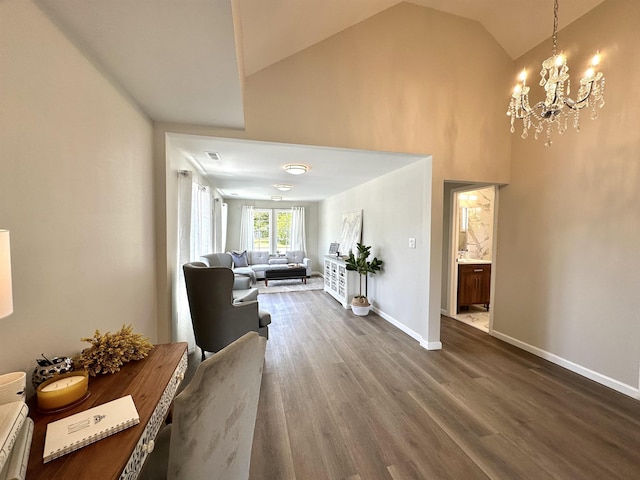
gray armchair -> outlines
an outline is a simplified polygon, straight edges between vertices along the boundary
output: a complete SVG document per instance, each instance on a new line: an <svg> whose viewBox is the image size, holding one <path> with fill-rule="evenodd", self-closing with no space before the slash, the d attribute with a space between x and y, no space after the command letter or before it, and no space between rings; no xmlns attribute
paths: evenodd
<svg viewBox="0 0 640 480"><path fill-rule="evenodd" d="M249 479L251 453L257 413L266 344L266 340L252 332L245 335L199 365L192 380L182 392L175 397L172 424L163 428L155 441L155 447L145 463L140 479L145 480L165 479L170 480L245 480Z"/></svg>
<svg viewBox="0 0 640 480"><path fill-rule="evenodd" d="M232 291L234 280L234 275L231 269L224 267L208 267L199 261L183 265L188 300L190 309L196 344L202 351L202 359L205 359L205 352L217 352L251 330L268 339L268 326L271 322L271 317L268 312L260 311L257 301L234 303Z"/></svg>

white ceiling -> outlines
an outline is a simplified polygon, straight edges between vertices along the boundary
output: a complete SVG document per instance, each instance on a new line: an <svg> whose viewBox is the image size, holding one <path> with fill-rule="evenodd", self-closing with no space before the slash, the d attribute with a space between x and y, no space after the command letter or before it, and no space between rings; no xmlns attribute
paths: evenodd
<svg viewBox="0 0 640 480"><path fill-rule="evenodd" d="M169 148L177 150L194 164L200 173L208 172L216 178L216 183L224 197L243 199L270 200L272 196L281 196L283 201L320 201L426 157L425 156L383 152L374 152L324 147L315 147L277 143L218 138L180 134L169 134ZM285 164L303 164L309 167L308 173L301 175L292 175L284 171ZM283 193L275 188L274 184L289 184L293 188ZM217 153L221 160L213 160L207 155L208 151Z"/></svg>
<svg viewBox="0 0 640 480"><path fill-rule="evenodd" d="M395 0L33 0L94 63L142 108L152 120L226 128L243 128L242 78L263 69L400 2ZM411 0L416 4L479 21L514 60L552 34L553 0ZM238 163L226 172L208 171L225 190L233 190L244 198L271 198L260 193L266 181L271 182L272 174L262 168L276 152L282 159L296 148L271 151L265 143L229 141L175 138L187 158L196 158L206 151L220 151L222 157ZM308 156L296 151L298 157L314 158L314 173L322 172L322 178L338 186L344 179L331 178L320 165L336 155L344 165L353 165L354 181L360 183L373 177L383 165L401 165L378 155L365 160L362 153L350 152L355 155L347 161L337 149L321 149L318 157L307 148ZM604 0L561 0L558 22L562 28L590 10ZM316 191L309 191L309 198L316 198L321 189L330 195L334 189L327 184ZM253 193L242 186L257 186ZM360 168L363 161L367 161L367 168ZM311 189L312 180L308 180L307 189ZM261 172L259 177L249 172Z"/></svg>

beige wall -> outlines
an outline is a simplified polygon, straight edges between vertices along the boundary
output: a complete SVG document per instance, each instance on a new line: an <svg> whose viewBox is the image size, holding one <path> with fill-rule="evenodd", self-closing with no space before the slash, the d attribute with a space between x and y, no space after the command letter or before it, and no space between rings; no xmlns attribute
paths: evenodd
<svg viewBox="0 0 640 480"><path fill-rule="evenodd" d="M64 36L31 2L24 0L5 0L0 3L0 227L11 230L13 275L14 314L0 321L0 373L17 370L31 371L41 353L52 356L74 354L87 345L79 338L93 335L95 330L113 331L131 323L136 331L156 340L155 249L153 211L152 125Z"/></svg>
<svg viewBox="0 0 640 480"><path fill-rule="evenodd" d="M432 206L428 214L430 238L426 238L422 270L415 278L421 278L423 270L429 272L430 298L428 309L433 322L429 327L430 338L439 339L443 180L448 179L505 183L509 178L510 143L505 112L513 64L504 51L478 23L404 2L392 8L247 78L245 88L245 132L179 125L157 124L157 138L166 131L304 144L433 155L429 199L417 195L410 200ZM393 218L385 220L389 231L395 222ZM336 212L335 222L339 223L342 211ZM326 244L326 238L320 237L319 248ZM156 159L164 162L164 152ZM169 256L173 245L168 245Z"/></svg>
<svg viewBox="0 0 640 480"><path fill-rule="evenodd" d="M640 352L640 318L637 301L640 290L640 251L638 247L640 191L640 32L637 21L640 17L640 1L609 0L559 33L559 47L567 52L570 70L576 75L585 70L592 53L599 48L603 54L602 68L606 77L606 103L598 120L592 121L584 113L580 133L571 129L562 136L554 134L552 147L545 149L543 140L513 138L512 183L500 191L494 329L547 356L555 356L583 367L581 371L628 393L638 395ZM548 42L516 61L515 73L528 64L535 77L541 63L551 52ZM540 89L532 78L532 98Z"/></svg>

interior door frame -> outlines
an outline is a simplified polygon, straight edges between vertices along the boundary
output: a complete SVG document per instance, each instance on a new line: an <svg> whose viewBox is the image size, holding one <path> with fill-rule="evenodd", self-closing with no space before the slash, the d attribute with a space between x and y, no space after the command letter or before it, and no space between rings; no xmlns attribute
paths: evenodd
<svg viewBox="0 0 640 480"><path fill-rule="evenodd" d="M450 195L450 234L449 257L448 261L449 269L449 292L447 306L447 316L455 316L457 313L457 302L458 266L457 257L459 237L459 228L460 221L459 208L459 194L462 193L492 187L494 191L493 218L492 262L491 275L490 300L491 305L494 305L495 266L498 201L499 190L497 184L489 184L471 183L462 187L452 189ZM493 326L493 308L490 308L490 315L489 330L491 333Z"/></svg>

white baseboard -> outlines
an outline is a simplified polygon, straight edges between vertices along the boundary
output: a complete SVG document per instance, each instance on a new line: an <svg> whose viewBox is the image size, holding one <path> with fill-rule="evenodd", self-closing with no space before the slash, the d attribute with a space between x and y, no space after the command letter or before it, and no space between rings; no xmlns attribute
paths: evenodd
<svg viewBox="0 0 640 480"><path fill-rule="evenodd" d="M388 322L408 335L419 342L420 346L428 350L438 350L442 349L442 343L438 341L439 342L426 342L421 335L399 322L395 319L389 315L383 312L375 307L371 307L373 311Z"/></svg>
<svg viewBox="0 0 640 480"><path fill-rule="evenodd" d="M420 341L420 346L426 349L427 350L441 350L442 348L442 343L438 341L439 342L430 342Z"/></svg>
<svg viewBox="0 0 640 480"><path fill-rule="evenodd" d="M570 361L552 353L526 343L495 330L492 330L489 334L508 343L578 374L610 388L633 398L640 400L640 389L623 383Z"/></svg>
<svg viewBox="0 0 640 480"><path fill-rule="evenodd" d="M441 308L441 314L446 316L450 315L448 313L448 310L443 308Z"/></svg>

